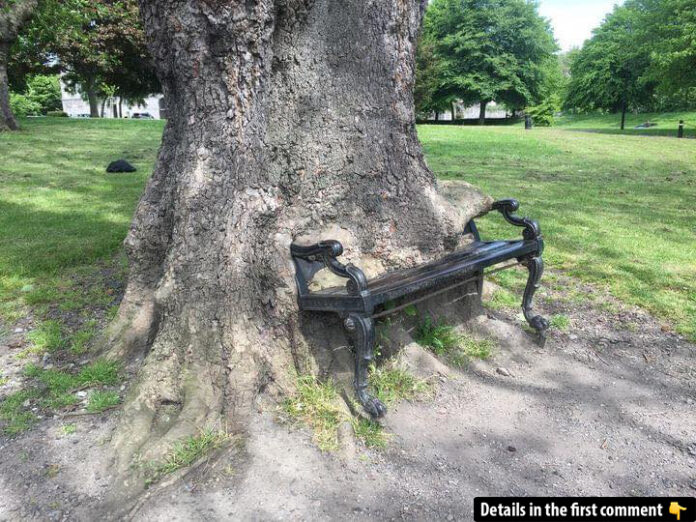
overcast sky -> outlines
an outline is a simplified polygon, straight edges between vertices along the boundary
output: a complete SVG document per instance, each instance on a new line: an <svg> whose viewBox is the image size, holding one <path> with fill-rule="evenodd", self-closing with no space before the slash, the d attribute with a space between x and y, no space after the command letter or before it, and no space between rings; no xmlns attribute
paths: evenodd
<svg viewBox="0 0 696 522"><path fill-rule="evenodd" d="M601 21L607 13L611 12L615 4L621 4L622 0L540 0L540 14L551 20L556 38L562 50L566 51L574 47L580 47L584 41L590 37L592 29L600 25Z"/></svg>

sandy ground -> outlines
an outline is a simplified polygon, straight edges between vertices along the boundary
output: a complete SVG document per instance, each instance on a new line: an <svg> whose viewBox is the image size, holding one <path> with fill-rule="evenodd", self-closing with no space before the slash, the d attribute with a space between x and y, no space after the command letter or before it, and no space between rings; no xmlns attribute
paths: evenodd
<svg viewBox="0 0 696 522"><path fill-rule="evenodd" d="M608 296L585 302L568 301L565 290L542 291L538 306L545 314L564 313L571 319L567 331L554 331L544 349L535 345L513 312L489 312L466 325L478 335L497 339L499 348L492 359L440 377L438 394L431 402L403 403L391 409L383 424L394 435L386 450L359 448L336 455L321 454L313 445L310 433L277 422L272 409L260 404L245 441L166 488L154 488L129 518L140 521L256 520L471 520L473 497L517 495L561 496L566 495L695 495L696 488L696 348L644 312L618 305ZM62 419L46 419L36 429L14 440L0 439L0 520L93 520L109 518L114 512L104 502L113 486L108 473L107 445L117 414L69 419L77 424L77 433L61 436ZM561 279L561 286L595 294L598 290Z"/></svg>

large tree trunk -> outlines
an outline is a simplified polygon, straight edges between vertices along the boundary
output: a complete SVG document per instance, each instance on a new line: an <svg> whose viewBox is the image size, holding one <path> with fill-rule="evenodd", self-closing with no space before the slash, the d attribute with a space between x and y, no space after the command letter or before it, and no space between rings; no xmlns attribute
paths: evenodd
<svg viewBox="0 0 696 522"><path fill-rule="evenodd" d="M485 125L486 113L486 109L488 102L486 101L482 101L481 100L480 105L479 122L478 120L479 125Z"/></svg>
<svg viewBox="0 0 696 522"><path fill-rule="evenodd" d="M9 84L7 72L7 67L9 59L9 51L21 28L30 17L37 6L39 0L17 0L8 5L0 0L0 130L17 130L18 126L15 118L11 110L9 98Z"/></svg>
<svg viewBox="0 0 696 522"><path fill-rule="evenodd" d="M88 102L90 109L90 118L100 118L100 109L99 100L97 92L97 82L95 78L88 77L83 85L83 87L87 95ZM102 117L103 115L103 106L102 108ZM106 99L103 99L104 103L105 103Z"/></svg>
<svg viewBox="0 0 696 522"><path fill-rule="evenodd" d="M476 194L467 208L453 208L438 194L433 174L426 167L416 134L413 98L414 46L426 0L315 0L207 1L141 0L142 14L169 111L157 166L137 209L126 243L130 266L129 284L118 317L111 328L110 357L142 362L136 385L129 395L114 443L123 466L134 453L150 459L173 441L203 426L219 423L242 429L260 389L279 394L293 390L292 367L301 372L314 371L312 346L304 332L323 327L317 322L302 330L289 249L292 240L342 239L348 260L380 270L428 260L457 245L468 218L487 210L488 198Z"/></svg>
<svg viewBox="0 0 696 522"><path fill-rule="evenodd" d="M7 71L7 67L9 51L9 44L5 42L0 42L0 131L5 130L18 130L18 125L10 107L9 90L9 83Z"/></svg>

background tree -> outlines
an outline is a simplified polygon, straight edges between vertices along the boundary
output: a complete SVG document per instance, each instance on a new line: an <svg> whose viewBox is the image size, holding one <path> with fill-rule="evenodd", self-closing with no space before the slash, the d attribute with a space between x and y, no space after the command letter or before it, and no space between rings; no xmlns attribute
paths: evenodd
<svg viewBox="0 0 696 522"><path fill-rule="evenodd" d="M18 126L10 107L9 82L7 66L8 66L10 48L16 39L21 28L29 19L37 6L39 0L0 0L0 126L0 131L8 129L16 130Z"/></svg>
<svg viewBox="0 0 696 522"><path fill-rule="evenodd" d="M440 113L449 109L456 98L450 93L442 90L443 64L438 58L435 52L435 43L423 34L418 45L416 60L416 78L414 92L414 98L417 113L427 118L429 114L434 114L437 121Z"/></svg>
<svg viewBox="0 0 696 522"><path fill-rule="evenodd" d="M26 79L24 92L20 93L14 92L10 93L10 103L12 111L15 116L41 115L53 111L58 111L62 110L61 94L58 76L35 75Z"/></svg>
<svg viewBox="0 0 696 522"><path fill-rule="evenodd" d="M696 0L634 0L628 4L641 16L642 37L650 57L650 66L648 72L649 79L657 85L656 93L659 97L656 101L661 108L666 109L688 110L696 107Z"/></svg>
<svg viewBox="0 0 696 522"><path fill-rule="evenodd" d="M434 42L434 53L440 64L441 75L439 90L442 96L456 97L467 104L480 103L480 122L484 123L486 106L491 101L501 102L514 110L541 101L543 84L545 80L545 65L557 49L549 23L538 14L536 2L521 0L433 0L427 11L424 26L424 41Z"/></svg>
<svg viewBox="0 0 696 522"><path fill-rule="evenodd" d="M613 112L621 111L621 129L624 129L626 112L629 108L638 109L651 103L655 85L646 76L650 63L650 57L640 37L641 33L640 17L631 5L617 7L593 33L592 37L575 56L571 66L571 77L565 103L566 107L583 111L606 110Z"/></svg>
<svg viewBox="0 0 696 522"><path fill-rule="evenodd" d="M151 94L161 90L146 46L137 0L42 0L38 10L19 36L12 49L11 73L13 85L18 92L26 90L25 79L29 74L50 71L61 71L67 87L74 91L79 90L89 100L91 116L99 117L99 98L105 98L114 92L104 92L103 86L115 89L115 96L130 101L139 101Z"/></svg>
<svg viewBox="0 0 696 522"><path fill-rule="evenodd" d="M124 406L119 429L112 439L124 470L136 453L146 460L160 455L171 443L205 425L223 424L243 430L261 391L282 396L295 388L294 372L317 372L315 354L324 353L333 333L335 342L347 344L340 325L299 314L289 248L292 241L312 242L330 237L344 241L347 260L382 270L434 258L458 245L468 219L488 209L489 200L471 189L468 204L455 207L438 193L434 175L427 169L416 134L413 91L415 47L425 0L345 0L181 1L142 0L141 7L149 43L168 104L169 115L156 168L143 195L126 241L130 272L128 286L116 320L110 330L109 356L139 366L139 377Z"/></svg>

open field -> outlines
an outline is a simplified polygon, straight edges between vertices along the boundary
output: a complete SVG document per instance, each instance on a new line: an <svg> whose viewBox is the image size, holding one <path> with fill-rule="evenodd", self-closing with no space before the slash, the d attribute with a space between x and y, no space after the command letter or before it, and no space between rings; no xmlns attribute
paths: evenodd
<svg viewBox="0 0 696 522"><path fill-rule="evenodd" d="M103 293L97 290L90 295L74 279L79 276L96 272L95 262L110 262L125 237L133 211L146 180L151 173L163 126L161 122L139 121L101 121L48 118L23 120L21 132L0 134L0 274L0 328L25 315L29 308L38 308L38 316L46 315L55 307L79 310L87 300L104 299ZM104 170L109 162L123 156L139 169L137 173L125 175L107 175Z"/></svg>
<svg viewBox="0 0 696 522"><path fill-rule="evenodd" d="M497 198L514 197L522 202L522 212L540 220L547 244L545 258L549 267L565 271L586 281L607 286L615 296L626 302L644 307L692 339L696 338L696 213L693 203L696 193L696 149L692 140L608 135L540 128L527 132L518 127L477 128L472 127L421 126L418 131L425 148L429 166L443 179L465 179ZM497 216L490 216L481 221L483 231L490 237L516 233Z"/></svg>
<svg viewBox="0 0 696 522"><path fill-rule="evenodd" d="M693 340L696 336L696 212L692 205L696 191L696 151L692 140L630 137L573 132L562 129L537 129L528 133L516 127L477 128L422 126L419 130L431 168L442 178L468 180L496 197L517 197L523 204L523 212L541 220L547 241L547 265L609 288L618 299L644 307ZM56 311L75 310L97 300L109 307L114 279L124 278L121 269L105 277L105 264L111 263L120 246L144 183L153 165L163 126L161 122L45 119L24 121L22 133L0 135L0 328L8 328L30 311L37 321L55 319ZM122 156L140 168L136 174L108 175L103 171L108 162ZM481 220L482 231L490 236L517 233L496 216ZM84 283L97 277L99 284Z"/></svg>
<svg viewBox="0 0 696 522"><path fill-rule="evenodd" d="M676 137L679 121L683 120L685 124L685 137L696 138L696 112L676 112L672 113L643 113L639 114L627 113L625 131L620 130L621 114L589 115L565 115L557 119L556 126L567 130L582 130L608 134L638 135L647 136L663 136ZM657 125L647 129L637 129L633 127L649 122Z"/></svg>

